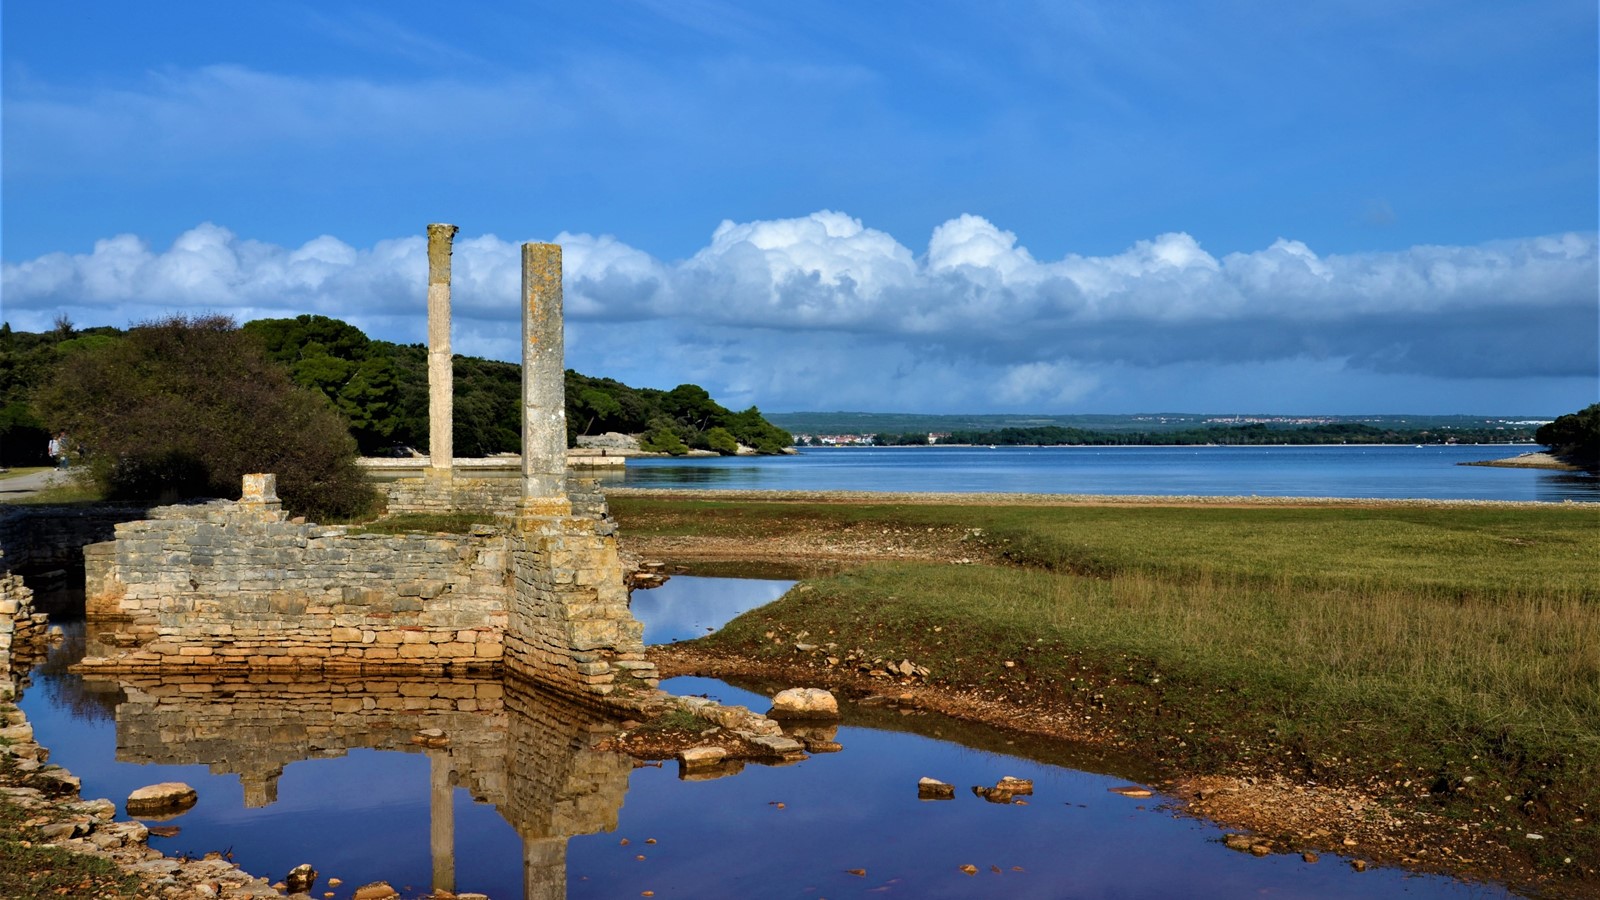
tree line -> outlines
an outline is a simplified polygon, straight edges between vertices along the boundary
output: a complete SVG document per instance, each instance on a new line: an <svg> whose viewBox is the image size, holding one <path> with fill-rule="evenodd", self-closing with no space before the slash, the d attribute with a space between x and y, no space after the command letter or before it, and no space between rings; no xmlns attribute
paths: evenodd
<svg viewBox="0 0 1600 900"><path fill-rule="evenodd" d="M1274 426L1262 422L1238 425L1216 425L1180 430L1152 432L1099 431L1063 426L1014 427L985 431L956 431L939 438L938 443L1008 446L1084 445L1089 446L1141 445L1403 444L1496 443L1536 440L1534 430L1524 426L1409 430L1377 427L1359 423L1333 423L1314 425ZM874 435L874 443L883 446L927 445L930 439L925 432Z"/></svg>
<svg viewBox="0 0 1600 900"><path fill-rule="evenodd" d="M52 431L63 429L110 496L149 502L191 495L231 496L238 492L238 476L249 471L276 471L285 505L305 512L343 514L366 501L352 462L357 455L387 455L428 450L427 347L374 340L350 324L324 316L303 315L294 318L257 320L238 327L227 317L173 318L124 330L106 327L79 329L63 318L47 333L16 332L0 324L0 465L47 464L45 449ZM762 453L781 453L793 443L789 434L767 422L756 407L735 413L716 403L703 388L688 383L667 391L633 387L567 370L565 380L569 447L582 434L616 431L643 435L643 447L678 454L696 448L731 454L742 444ZM477 357L454 356L453 445L460 457L521 452L521 366ZM305 458L313 444L326 459Z"/></svg>

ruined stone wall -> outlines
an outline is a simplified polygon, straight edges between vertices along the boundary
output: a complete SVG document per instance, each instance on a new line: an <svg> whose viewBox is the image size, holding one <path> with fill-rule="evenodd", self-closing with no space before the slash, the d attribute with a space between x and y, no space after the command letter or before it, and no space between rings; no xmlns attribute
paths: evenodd
<svg viewBox="0 0 1600 900"><path fill-rule="evenodd" d="M118 524L114 542L88 547L85 554L90 653L82 667L127 671L189 668L456 671L496 669L501 661L509 584L507 538L491 527L478 527L472 535L351 535L346 527L289 522L273 504L217 502L153 509L148 520Z"/></svg>
<svg viewBox="0 0 1600 900"><path fill-rule="evenodd" d="M4 570L4 555L0 553L0 700L13 700L17 694L17 684L36 655L43 651L43 640L47 623L47 615L34 611L32 592L16 574Z"/></svg>
<svg viewBox="0 0 1600 900"><path fill-rule="evenodd" d="M575 516L563 516L525 522L511 538L515 582L508 598L508 629L506 637L506 665L509 672L561 692L591 699L611 694L619 677L636 679L652 687L656 684L655 667L645 661L642 624L632 615L615 538L604 521Z"/></svg>
<svg viewBox="0 0 1600 900"><path fill-rule="evenodd" d="M380 484L387 495L387 512L392 515L403 514L444 514L460 512L480 512L509 514L515 507L520 495L520 485L517 480L508 478L451 477L428 475L418 478L407 478Z"/></svg>
<svg viewBox="0 0 1600 900"><path fill-rule="evenodd" d="M521 485L518 479L503 477L470 477L459 474L452 476L427 475L378 483L387 498L387 512L392 515L417 513L442 514L457 512L483 512L508 517L513 516L521 498ZM565 489L575 515L608 520L609 514L605 499L594 477L568 477Z"/></svg>

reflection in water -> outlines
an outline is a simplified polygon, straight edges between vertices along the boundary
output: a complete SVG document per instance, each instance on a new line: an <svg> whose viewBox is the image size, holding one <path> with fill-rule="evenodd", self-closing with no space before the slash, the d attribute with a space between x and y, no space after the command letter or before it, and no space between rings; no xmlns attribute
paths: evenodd
<svg viewBox="0 0 1600 900"><path fill-rule="evenodd" d="M243 807L263 808L278 802L278 784L286 766L297 761L340 757L359 749L425 754L429 762L432 888L455 891L455 821L452 790L463 787L476 802L493 805L522 839L526 898L566 897L566 842L575 835L614 830L632 767L630 758L594 749L599 739L615 730L608 720L529 686L492 680L412 681L386 678L343 681L272 676L242 676L212 680L126 677L114 682L99 679L90 690L100 695L120 690L127 698L116 710L117 760L145 764L205 764L214 773L236 774L243 788Z"/></svg>
<svg viewBox="0 0 1600 900"><path fill-rule="evenodd" d="M181 836L156 842L170 854L230 850L244 869L276 879L301 862L345 880L338 888L319 884L312 895L346 900L365 882L385 879L411 898L433 889L485 892L496 900L639 896L648 889L659 896L816 898L879 891L902 897L1235 896L1262 894L1327 898L1406 894L1415 897L1503 896L1504 891L1386 869L1359 874L1329 858L1314 867L1288 855L1258 859L1221 848L1218 831L1107 792L1139 775L1108 760L1117 777L1077 771L1049 745L885 708L847 708L845 725L812 735L845 747L787 767L750 766L735 778L685 779L673 768L635 768L631 760L595 749L613 724L534 689L490 679L302 679L280 674L207 680L186 676L85 680L60 672L67 646L42 670L22 703L42 742L84 782L85 796L123 798L134 786L179 779L198 787L201 803L175 820ZM1026 807L984 803L963 792L952 802L917 800L917 778L929 775L959 786L993 783L1004 774L1033 779L1038 789ZM677 680L673 688L761 708L767 697L708 680ZM102 712L116 698L114 731ZM959 872L966 862L981 867L975 878Z"/></svg>

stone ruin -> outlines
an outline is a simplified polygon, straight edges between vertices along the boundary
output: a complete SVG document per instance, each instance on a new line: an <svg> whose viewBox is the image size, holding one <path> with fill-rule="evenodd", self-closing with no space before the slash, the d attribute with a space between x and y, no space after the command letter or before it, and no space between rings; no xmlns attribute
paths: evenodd
<svg viewBox="0 0 1600 900"><path fill-rule="evenodd" d="M272 474L246 476L242 499L153 509L147 519L116 525L115 539L84 548L90 654L79 666L85 672L399 671L420 674L503 671L572 697L598 700L612 694L619 681L655 687L657 672L645 658L641 624L633 617L613 525L597 492L574 497L567 487L561 249L555 244L527 243L522 246L522 459L517 499L499 510L499 524L464 535L376 535L289 519L279 506ZM430 466L391 495L412 497L418 508L483 508L479 480L456 477L450 439L451 360L449 349L450 257L455 225L428 225L429 289Z"/></svg>

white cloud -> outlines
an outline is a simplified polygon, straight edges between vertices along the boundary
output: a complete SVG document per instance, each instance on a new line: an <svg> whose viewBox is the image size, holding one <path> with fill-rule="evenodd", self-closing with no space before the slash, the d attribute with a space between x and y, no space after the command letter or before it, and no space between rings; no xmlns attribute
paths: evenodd
<svg viewBox="0 0 1600 900"><path fill-rule="evenodd" d="M839 395L891 389L943 390L1013 407L1063 407L1110 388L1101 373L1162 367L1324 361L1350 370L1435 378L1592 378L1596 373L1597 241L1594 234L1563 234L1464 247L1422 246L1396 252L1321 257L1302 242L1282 238L1263 250L1215 258L1187 233L1163 234L1111 256L1036 260L1014 235L977 216L964 215L936 227L923 255L844 213L825 211L793 219L720 224L703 249L682 261L662 261L609 236L562 233L571 354L622 378L625 369L675 383L709 375L740 397L791 395L798 383L836 392L800 405L839 406ZM54 253L3 266L4 316L16 329L43 330L63 310L81 324L126 324L175 312L219 311L240 319L318 313L342 318L378 337L411 343L425 333L425 247L421 234L358 248L326 235L292 248L252 241L206 222L159 251L131 234L101 240L87 254ZM457 350L508 359L516 354L521 260L517 242L483 234L457 240L453 265ZM963 383L965 372L982 372L984 392ZM851 373L871 370L875 384L850 383Z"/></svg>

